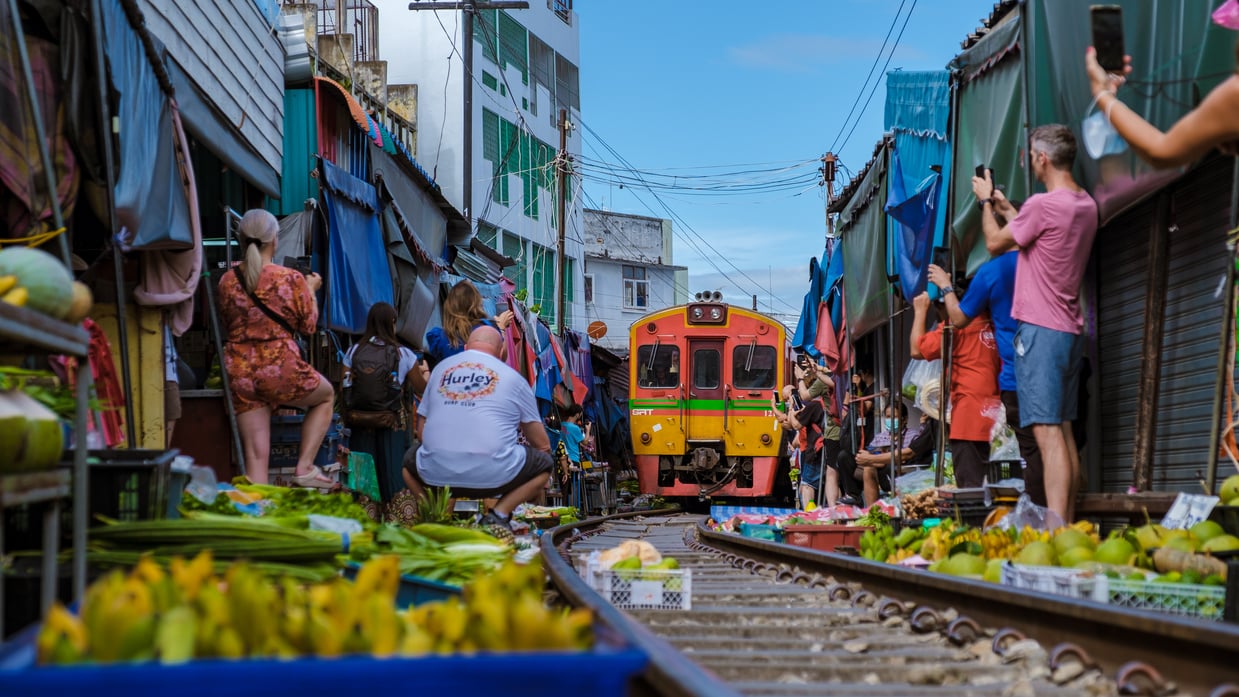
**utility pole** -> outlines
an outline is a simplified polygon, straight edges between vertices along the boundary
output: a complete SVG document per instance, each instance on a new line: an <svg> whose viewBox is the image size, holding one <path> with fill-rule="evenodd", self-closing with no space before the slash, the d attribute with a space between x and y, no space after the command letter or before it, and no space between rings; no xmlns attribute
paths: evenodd
<svg viewBox="0 0 1239 697"><path fill-rule="evenodd" d="M458 2L435 2L415 0L409 3L408 10L445 10L462 12L462 46L460 50L464 66L463 83L463 114L462 211L472 227L473 222L472 215L473 100L473 23L475 14L480 10L501 9L528 9L529 5L526 0L499 0L480 2L465 0Z"/></svg>
<svg viewBox="0 0 1239 697"><path fill-rule="evenodd" d="M567 209L566 204L570 171L570 165L567 150L567 139L571 124L568 120L568 111L561 108L559 121L560 131L559 149L556 160L556 169L558 181L558 200L557 219L558 229L557 262L558 280L556 292L556 316L560 337L564 336L566 323L564 315L565 295L568 280L565 260L566 222Z"/></svg>
<svg viewBox="0 0 1239 697"><path fill-rule="evenodd" d="M826 209L827 237L835 237L834 220L829 211L830 207L834 200L834 193L833 186L836 174L837 164L837 156L830 152L828 152L821 157L822 166L821 170L822 176L822 183L825 187L826 193Z"/></svg>

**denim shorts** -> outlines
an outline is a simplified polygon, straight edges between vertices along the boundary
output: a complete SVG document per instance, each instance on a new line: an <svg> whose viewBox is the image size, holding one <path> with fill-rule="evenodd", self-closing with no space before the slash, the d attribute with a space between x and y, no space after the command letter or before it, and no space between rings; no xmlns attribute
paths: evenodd
<svg viewBox="0 0 1239 697"><path fill-rule="evenodd" d="M1021 428L1037 424L1059 424L1074 420L1077 416L1080 371L1084 341L1082 336L1021 322L1015 335L1015 366Z"/></svg>

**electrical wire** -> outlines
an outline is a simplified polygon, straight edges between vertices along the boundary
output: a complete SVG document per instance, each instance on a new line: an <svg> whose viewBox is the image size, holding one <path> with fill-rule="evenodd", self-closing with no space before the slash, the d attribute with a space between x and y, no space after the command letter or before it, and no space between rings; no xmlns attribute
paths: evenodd
<svg viewBox="0 0 1239 697"><path fill-rule="evenodd" d="M855 111L872 78L877 65L885 51L888 42L907 0L901 0L900 5L897 9L881 46L852 105L829 150L831 152L839 152L836 147ZM856 116L858 121L860 116Z"/></svg>
<svg viewBox="0 0 1239 697"><path fill-rule="evenodd" d="M886 58L881 74L885 75L886 71L903 35L908 23L916 8L917 0L913 0L912 4L905 17L903 23L892 47ZM840 149L846 146L856 128L868 107L880 83L880 80L874 82L865 103L840 147Z"/></svg>

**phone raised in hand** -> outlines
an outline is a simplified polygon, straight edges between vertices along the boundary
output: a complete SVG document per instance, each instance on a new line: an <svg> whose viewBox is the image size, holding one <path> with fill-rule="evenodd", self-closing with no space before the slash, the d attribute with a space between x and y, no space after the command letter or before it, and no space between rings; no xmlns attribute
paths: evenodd
<svg viewBox="0 0 1239 697"><path fill-rule="evenodd" d="M283 263L284 267L300 272L304 276L308 276L312 271L310 257L299 257L285 256Z"/></svg>
<svg viewBox="0 0 1239 697"><path fill-rule="evenodd" d="M1125 56L1121 7L1117 5L1090 5L1092 38L1098 62L1102 68L1111 73L1122 73L1125 66Z"/></svg>

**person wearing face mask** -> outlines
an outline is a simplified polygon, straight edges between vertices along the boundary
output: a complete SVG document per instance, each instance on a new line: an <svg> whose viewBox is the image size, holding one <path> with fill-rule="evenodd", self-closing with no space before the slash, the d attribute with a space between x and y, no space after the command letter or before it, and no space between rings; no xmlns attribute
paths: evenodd
<svg viewBox="0 0 1239 697"><path fill-rule="evenodd" d="M993 420L983 415L984 408L991 403L1000 403L998 377L1001 367L993 325L987 312L981 313L966 325L952 329L951 342L949 439L956 484L961 488L975 488L983 485L989 457L990 437ZM936 327L927 333L926 328L931 302L927 293L922 293L913 299L914 314L910 339L910 353L913 358L932 360L942 357L943 329L946 323L945 313L940 317Z"/></svg>
<svg viewBox="0 0 1239 697"><path fill-rule="evenodd" d="M937 437L937 421L924 414L915 426L908 424L908 408L900 401L894 405L887 403L882 424L884 430L876 435L867 449L859 451L851 458L840 458L840 477L849 477L863 484L863 504L868 507L878 500L880 493L891 489L891 466L893 459L890 445L897 442L901 444L900 459L901 466L931 464ZM845 461L851 461L852 471L845 472ZM896 409L900 417L896 421Z"/></svg>

